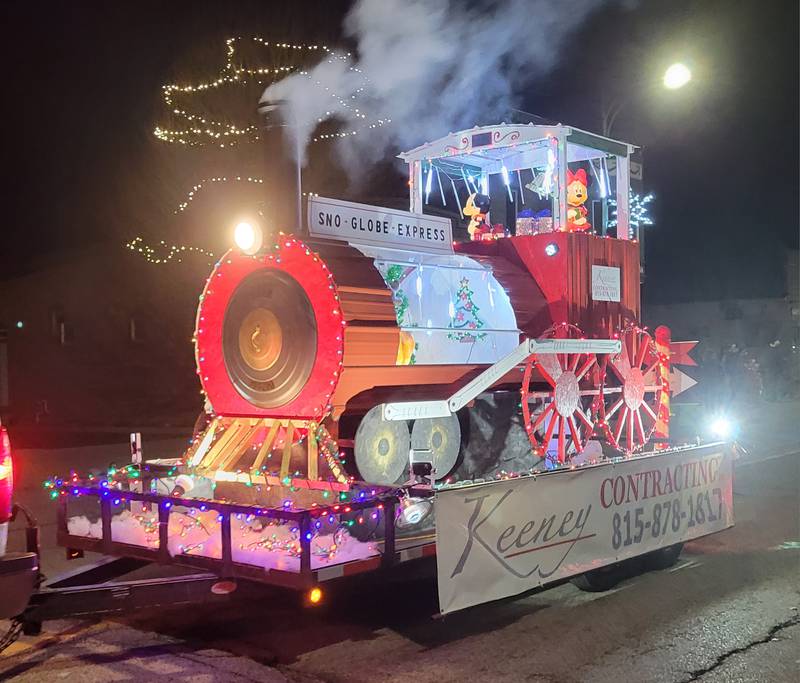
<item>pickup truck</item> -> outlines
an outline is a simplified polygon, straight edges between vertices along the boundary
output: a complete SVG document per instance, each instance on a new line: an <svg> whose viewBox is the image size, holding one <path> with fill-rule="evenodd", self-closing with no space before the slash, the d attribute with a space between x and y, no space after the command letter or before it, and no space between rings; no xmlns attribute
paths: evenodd
<svg viewBox="0 0 800 683"><path fill-rule="evenodd" d="M9 526L16 516L16 509L12 503L13 485L13 463L10 439L6 428L0 423L0 619L12 618L22 614L36 586L38 575L38 555L33 552L7 552Z"/></svg>

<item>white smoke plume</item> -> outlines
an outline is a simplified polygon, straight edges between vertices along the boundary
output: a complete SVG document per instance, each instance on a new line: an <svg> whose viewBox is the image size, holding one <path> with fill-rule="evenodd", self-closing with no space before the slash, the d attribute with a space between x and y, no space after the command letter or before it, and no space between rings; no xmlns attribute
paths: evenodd
<svg viewBox="0 0 800 683"><path fill-rule="evenodd" d="M356 57L335 56L304 73L296 73L268 87L263 97L288 101L289 116L299 137L299 149L305 150L321 120L334 118L342 122L341 131L357 131L338 140L343 157L360 164L383 157L390 146L406 150L447 133L483 123L499 122L515 104L514 91L554 67L570 36L604 0L480 0L469 2L450 0L358 0L345 19L345 34L356 42Z"/></svg>

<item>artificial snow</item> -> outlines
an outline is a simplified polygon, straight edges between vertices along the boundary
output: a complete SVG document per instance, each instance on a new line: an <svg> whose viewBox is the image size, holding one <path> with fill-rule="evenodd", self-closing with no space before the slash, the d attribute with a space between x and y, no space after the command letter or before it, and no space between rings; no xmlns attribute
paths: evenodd
<svg viewBox="0 0 800 683"><path fill-rule="evenodd" d="M232 558L234 562L287 571L300 572L299 546L299 530L296 523L284 523L261 516L232 515L231 520ZM221 559L221 534L218 512L214 510L201 511L174 506L169 518L168 549L171 556L191 555ZM312 557L310 562L313 569L371 557L379 554L374 543L358 541L343 526L333 529L330 525L314 534L311 541ZM134 504L133 510L125 510L111 518L111 540L152 549L158 549L158 511L142 509L141 504ZM69 534L98 539L102 537L101 520L91 522L85 515L69 517L67 524Z"/></svg>

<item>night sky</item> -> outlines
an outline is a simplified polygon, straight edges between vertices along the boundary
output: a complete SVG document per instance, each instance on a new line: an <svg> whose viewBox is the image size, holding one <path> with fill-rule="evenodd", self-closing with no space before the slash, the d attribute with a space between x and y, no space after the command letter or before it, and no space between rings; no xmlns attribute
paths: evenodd
<svg viewBox="0 0 800 683"><path fill-rule="evenodd" d="M643 2L606 3L559 52L557 69L519 92L519 108L559 121L598 131L603 100L620 97L629 100L611 135L643 146L644 188L655 193L655 225L648 229L645 298L653 302L784 295L784 249L798 247L798 3L794 0L680 0ZM202 43L218 45L229 35L253 35L335 45L347 2L303 2L287 8L285 2L28 2L3 2L4 120L4 223L0 265L5 275L31 270L43 257L99 241L123 241L137 233L135 203L147 201L147 193L136 191L148 177L146 150L160 106L159 91L187 51ZM658 86L663 69L674 60L691 65L695 80L684 90L668 93ZM394 192L404 194L406 187L400 178Z"/></svg>

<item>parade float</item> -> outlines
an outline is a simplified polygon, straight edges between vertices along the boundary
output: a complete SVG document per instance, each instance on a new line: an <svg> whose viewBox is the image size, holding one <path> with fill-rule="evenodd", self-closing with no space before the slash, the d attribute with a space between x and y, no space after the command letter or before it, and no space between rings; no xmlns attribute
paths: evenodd
<svg viewBox="0 0 800 683"><path fill-rule="evenodd" d="M224 592L247 580L299 589L317 603L327 582L436 555L441 613L515 594L566 577L591 590L609 586L616 566L639 557L658 567L674 562L684 542L732 525L731 455L725 444L681 445L669 441L670 398L688 383L675 364L691 365L691 342L672 342L668 328L646 329L641 316L639 240L630 218L629 168L634 146L564 125L494 125L452 133L399 155L408 167L409 211L311 196L301 205L298 170L280 154L286 146L275 105L262 102L273 147L270 211L236 225L236 245L216 262L199 300L194 341L197 371L207 408L186 451L173 459L147 460L134 434L131 462L102 476L55 478L46 485L58 505L58 542L74 555L93 551L130 560L184 565L210 572L203 585ZM32 621L48 616L45 599Z"/></svg>

